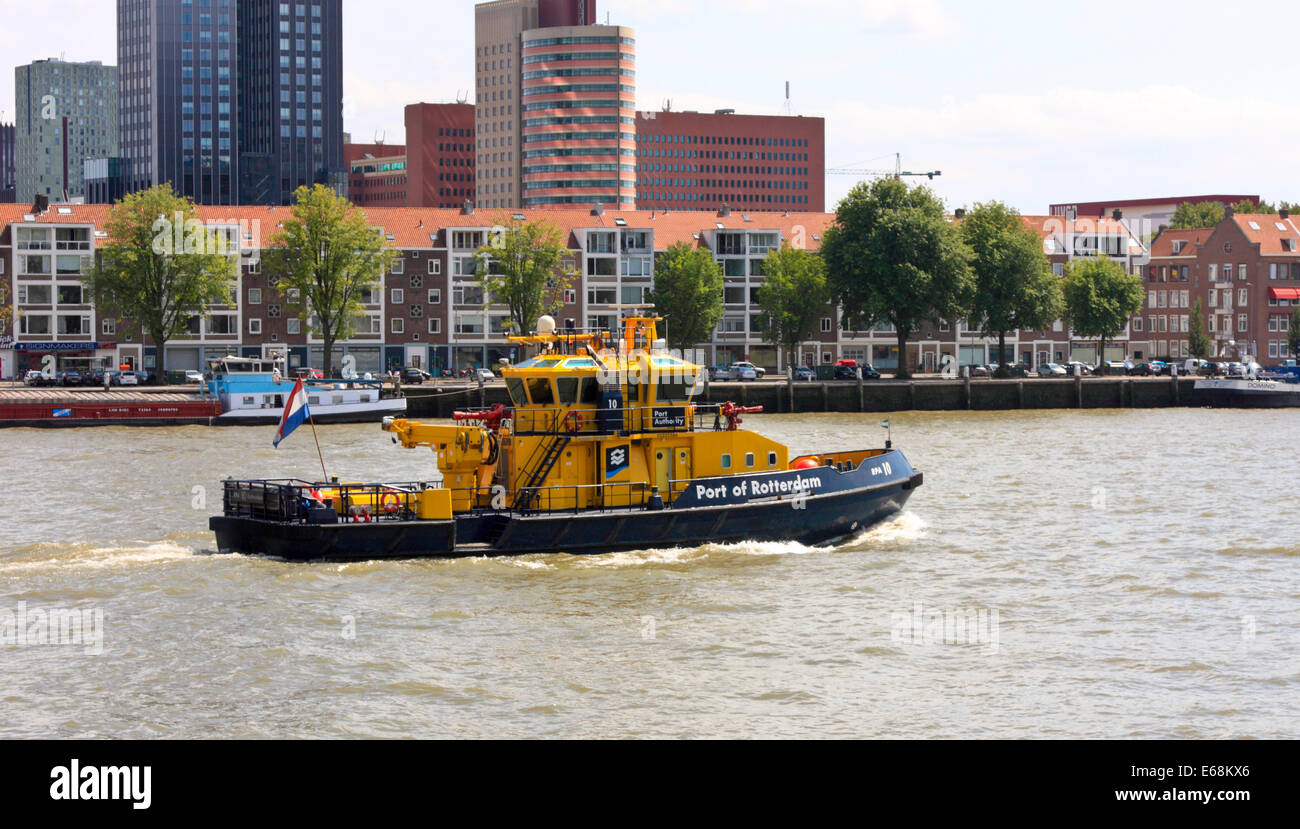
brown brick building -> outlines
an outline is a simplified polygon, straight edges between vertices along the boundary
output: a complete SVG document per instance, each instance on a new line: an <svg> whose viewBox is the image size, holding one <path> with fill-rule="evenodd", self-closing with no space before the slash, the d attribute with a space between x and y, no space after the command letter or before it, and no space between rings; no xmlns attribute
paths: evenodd
<svg viewBox="0 0 1300 829"><path fill-rule="evenodd" d="M1152 243L1150 261L1143 273L1147 294L1142 321L1135 321L1134 346L1140 357L1186 357L1191 305L1200 298L1215 356L1234 358L1246 352L1262 363L1286 357L1289 318L1300 297L1300 225L1288 214L1234 214L1231 210L1215 228L1163 231Z"/></svg>
<svg viewBox="0 0 1300 829"><path fill-rule="evenodd" d="M643 210L715 210L727 205L740 211L823 211L825 207L825 119L784 116L739 115L727 109L712 113L684 112L638 112L636 122L636 178L637 208Z"/></svg>

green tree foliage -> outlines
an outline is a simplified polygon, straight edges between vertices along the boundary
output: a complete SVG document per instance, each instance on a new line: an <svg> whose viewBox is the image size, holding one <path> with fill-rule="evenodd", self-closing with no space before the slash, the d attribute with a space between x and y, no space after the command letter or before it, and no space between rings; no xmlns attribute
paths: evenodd
<svg viewBox="0 0 1300 829"><path fill-rule="evenodd" d="M398 255L388 247L380 229L370 226L364 212L322 184L311 188L299 187L295 194L296 202L281 231L272 238L265 254L268 275L277 290L297 289L304 301L301 317L322 341L324 356L323 370L327 378L334 375L333 350L335 343L352 337L365 309L360 300L367 291L382 288L382 279Z"/></svg>
<svg viewBox="0 0 1300 829"><path fill-rule="evenodd" d="M571 287L577 274L572 268L565 268L564 264L569 255L565 233L553 224L544 220L527 222L504 215L498 221L499 227L490 232L486 244L476 252L479 283L484 290L484 298L487 302L506 305L510 312L509 326L517 334L523 334L533 330L540 316L557 314L564 305L564 291Z"/></svg>
<svg viewBox="0 0 1300 829"><path fill-rule="evenodd" d="M1099 339L1099 360L1105 361L1105 342L1123 331L1130 317L1141 311L1144 292L1139 278L1127 273L1121 265L1106 257L1089 257L1076 260L1070 265L1062 282L1066 314L1072 329L1080 336Z"/></svg>
<svg viewBox="0 0 1300 829"><path fill-rule="evenodd" d="M1177 207L1171 219L1170 228L1175 229L1208 228L1216 226L1224 217L1225 209L1221 202L1210 202L1198 203L1184 202Z"/></svg>
<svg viewBox="0 0 1300 829"><path fill-rule="evenodd" d="M1277 212L1277 208L1266 201L1262 200L1255 202L1248 200L1243 200L1233 205L1234 213L1249 214L1269 214Z"/></svg>
<svg viewBox="0 0 1300 829"><path fill-rule="evenodd" d="M1288 344L1289 352L1292 357L1300 357L1300 305L1297 305L1293 312L1289 323L1288 336Z"/></svg>
<svg viewBox="0 0 1300 829"><path fill-rule="evenodd" d="M1197 358L1206 358L1211 352L1213 344L1207 333L1207 324L1199 296L1193 303L1190 312L1188 339L1188 349L1191 356Z"/></svg>
<svg viewBox="0 0 1300 829"><path fill-rule="evenodd" d="M722 268L709 251L679 241L655 257L655 282L647 301L654 304L656 312L665 318L666 338L671 348L684 350L709 341L723 313L724 278Z"/></svg>
<svg viewBox="0 0 1300 829"><path fill-rule="evenodd" d="M884 321L894 326L899 350L899 377L908 377L906 342L924 321L959 319L969 312L975 283L970 267L971 252L962 241L960 232L945 219L942 202L925 186L911 187L896 179L881 179L857 184L838 206L836 221L825 235L822 248L833 300L842 307L845 327L861 329Z"/></svg>
<svg viewBox="0 0 1300 829"><path fill-rule="evenodd" d="M1286 211L1294 217L1300 211L1300 203L1293 203L1286 201L1280 201L1277 206L1277 211Z"/></svg>
<svg viewBox="0 0 1300 829"><path fill-rule="evenodd" d="M998 338L999 354L1006 355L1006 333L1014 329L1045 330L1061 317L1063 309L1060 281L1052 272L1039 235L1024 224L1018 212L999 202L976 204L961 223L962 238L973 253L972 267L976 284L970 317L980 323L984 336ZM1010 373L1004 363L998 370L1003 376Z"/></svg>
<svg viewBox="0 0 1300 829"><path fill-rule="evenodd" d="M759 327L769 341L781 347L787 355L787 366L793 366L797 361L796 352L799 344L811 337L820 319L827 314L830 297L823 259L819 256L805 250L792 249L787 243L780 249L770 251L765 261L765 278L757 293ZM789 383L793 383L793 376L788 374Z"/></svg>
<svg viewBox="0 0 1300 829"><path fill-rule="evenodd" d="M208 305L230 302L238 271L235 258L240 244L200 223L193 202L174 193L169 183L129 195L115 204L104 227L109 237L98 261L84 281L99 308L113 308L117 314L136 322L154 343L156 355L155 371L160 382L166 383L165 343L187 332L193 319L204 315Z"/></svg>

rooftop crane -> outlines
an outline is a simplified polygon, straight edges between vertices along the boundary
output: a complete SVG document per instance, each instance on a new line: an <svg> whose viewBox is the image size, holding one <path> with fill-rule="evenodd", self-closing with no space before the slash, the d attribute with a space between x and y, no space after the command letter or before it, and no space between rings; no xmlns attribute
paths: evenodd
<svg viewBox="0 0 1300 829"><path fill-rule="evenodd" d="M942 171L911 172L902 170L901 165L901 153L895 153L896 163L894 170L880 170L849 168L831 168L826 170L827 175L847 175L864 176L870 178L876 178L891 177L898 180L904 177L917 177L924 176L931 180L942 175Z"/></svg>

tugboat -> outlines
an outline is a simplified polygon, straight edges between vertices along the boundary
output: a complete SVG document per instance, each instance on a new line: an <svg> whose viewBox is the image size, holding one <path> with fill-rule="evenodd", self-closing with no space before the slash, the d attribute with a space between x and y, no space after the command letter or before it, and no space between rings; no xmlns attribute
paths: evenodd
<svg viewBox="0 0 1300 829"><path fill-rule="evenodd" d="M294 385L293 380L283 377L283 358L260 359L226 356L209 361L210 380L205 380L205 391L220 401L222 413L214 422L218 425L276 424L282 418L286 399ZM306 386L315 423L344 423L377 422L384 417L405 412L407 400L399 395L386 389L382 381L362 378L332 380L307 379Z"/></svg>
<svg viewBox="0 0 1300 829"><path fill-rule="evenodd" d="M294 479L224 481L223 514L209 519L220 551L290 559L339 561L544 553L592 554L634 549L698 546L705 542L792 541L819 546L852 537L902 509L923 478L887 440L885 448L837 450L791 458L785 445L741 428L743 416L762 408L694 403L703 386L703 369L671 352L656 335L663 320L638 305L613 337L608 330L557 330L551 317L542 317L534 334L509 338L537 355L502 370L512 405L455 412L454 424L431 424L385 417L382 428L403 448L429 448L437 464L426 481L387 483L314 482Z"/></svg>

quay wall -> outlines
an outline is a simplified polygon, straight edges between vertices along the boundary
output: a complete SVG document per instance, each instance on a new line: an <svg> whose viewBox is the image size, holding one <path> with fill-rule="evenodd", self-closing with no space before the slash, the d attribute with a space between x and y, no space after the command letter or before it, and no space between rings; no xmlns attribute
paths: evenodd
<svg viewBox="0 0 1300 829"><path fill-rule="evenodd" d="M862 412L1057 409L1154 408L1193 405L1194 377L1164 378L1112 378L925 380L900 381L882 380L855 382L803 382L794 384L792 404L786 383L711 383L697 400L706 403L732 402L747 406L763 405L765 412ZM457 409L510 403L503 384L493 383L481 388L407 388L408 418L449 418Z"/></svg>

